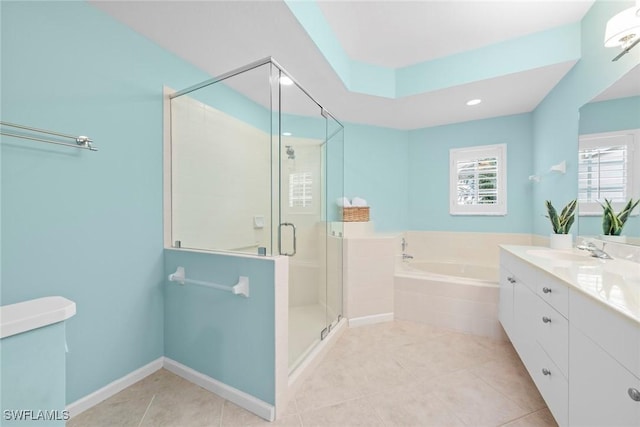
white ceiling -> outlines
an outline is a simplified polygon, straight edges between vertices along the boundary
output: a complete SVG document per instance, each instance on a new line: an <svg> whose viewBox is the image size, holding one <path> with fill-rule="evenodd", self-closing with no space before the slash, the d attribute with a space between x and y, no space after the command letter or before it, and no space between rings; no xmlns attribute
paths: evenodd
<svg viewBox="0 0 640 427"><path fill-rule="evenodd" d="M612 85L594 98L591 102L597 102L634 96L640 96L640 65L637 65Z"/></svg>
<svg viewBox="0 0 640 427"><path fill-rule="evenodd" d="M567 62L398 99L392 99L349 92L301 25L283 1L91 1L93 5L190 63L215 76L262 58L272 56L321 104L339 120L402 129L411 129L532 111L575 63ZM330 26L351 58L373 64L394 67L413 64L581 20L594 0L552 1L394 1L383 2L361 1L321 1L319 5ZM473 98L483 98L483 104L468 108L464 102Z"/></svg>
<svg viewBox="0 0 640 427"><path fill-rule="evenodd" d="M589 1L543 1L539 0L495 1L322 1L319 5L330 26L351 58L365 62L394 68L398 68L466 51L579 21L593 3Z"/></svg>

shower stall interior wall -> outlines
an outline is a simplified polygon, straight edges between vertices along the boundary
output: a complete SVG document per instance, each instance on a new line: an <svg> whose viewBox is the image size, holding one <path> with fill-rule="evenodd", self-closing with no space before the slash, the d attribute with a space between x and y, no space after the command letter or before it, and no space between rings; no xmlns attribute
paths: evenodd
<svg viewBox="0 0 640 427"><path fill-rule="evenodd" d="M170 158L164 162L171 172L165 176L166 196L165 245L174 251L222 253L228 256L251 258L285 258L288 262L288 337L287 366L290 375L336 325L342 316L342 235L335 200L343 195L343 126L270 57L175 93L170 95Z"/></svg>

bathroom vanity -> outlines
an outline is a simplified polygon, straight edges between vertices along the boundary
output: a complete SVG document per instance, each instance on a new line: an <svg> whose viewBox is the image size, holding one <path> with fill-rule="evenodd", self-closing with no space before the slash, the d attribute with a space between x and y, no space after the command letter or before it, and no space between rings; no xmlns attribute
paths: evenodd
<svg viewBox="0 0 640 427"><path fill-rule="evenodd" d="M556 251L541 247L501 245L499 319L519 355L557 422L561 426L640 426L640 265L626 260L601 260L577 251Z"/></svg>

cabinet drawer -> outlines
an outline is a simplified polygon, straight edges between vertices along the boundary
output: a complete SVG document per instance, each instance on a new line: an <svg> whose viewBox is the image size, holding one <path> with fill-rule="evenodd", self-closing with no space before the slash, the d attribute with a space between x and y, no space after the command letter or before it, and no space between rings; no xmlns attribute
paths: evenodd
<svg viewBox="0 0 640 427"><path fill-rule="evenodd" d="M564 317L548 304L537 296L537 304L536 317L531 321L535 324L536 338L546 353L558 367L566 379L568 376L568 354L569 332L568 320Z"/></svg>
<svg viewBox="0 0 640 427"><path fill-rule="evenodd" d="M580 291L571 289L570 294L570 302L571 324L597 343L606 352L636 376L640 377L640 326L635 322Z"/></svg>
<svg viewBox="0 0 640 427"><path fill-rule="evenodd" d="M535 286L533 285L536 281L536 279L541 272L508 252L501 251L500 264L502 269L510 272L517 281L517 283L524 284L531 289L535 291Z"/></svg>
<svg viewBox="0 0 640 427"><path fill-rule="evenodd" d="M559 426L567 426L569 417L568 412L569 390L568 381L558 370L558 368L539 345L536 350L536 361L527 367L537 387Z"/></svg>
<svg viewBox="0 0 640 427"><path fill-rule="evenodd" d="M565 317L568 317L569 296L569 290L568 286L561 283L545 274L539 276L536 285L536 292L543 300L549 304Z"/></svg>

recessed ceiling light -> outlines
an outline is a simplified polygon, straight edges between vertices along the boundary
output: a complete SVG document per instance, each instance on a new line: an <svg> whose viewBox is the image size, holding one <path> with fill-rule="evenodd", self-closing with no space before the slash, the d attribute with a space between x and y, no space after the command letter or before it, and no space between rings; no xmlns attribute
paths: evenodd
<svg viewBox="0 0 640 427"><path fill-rule="evenodd" d="M281 76L279 80L281 85L292 85L293 83L293 81L288 76L284 75L282 76Z"/></svg>
<svg viewBox="0 0 640 427"><path fill-rule="evenodd" d="M471 99L473 100L469 100L466 104L468 106L472 106L480 104L483 101L480 99Z"/></svg>
<svg viewBox="0 0 640 427"><path fill-rule="evenodd" d="M282 135L285 136L290 136L293 134L290 132L283 132Z"/></svg>

